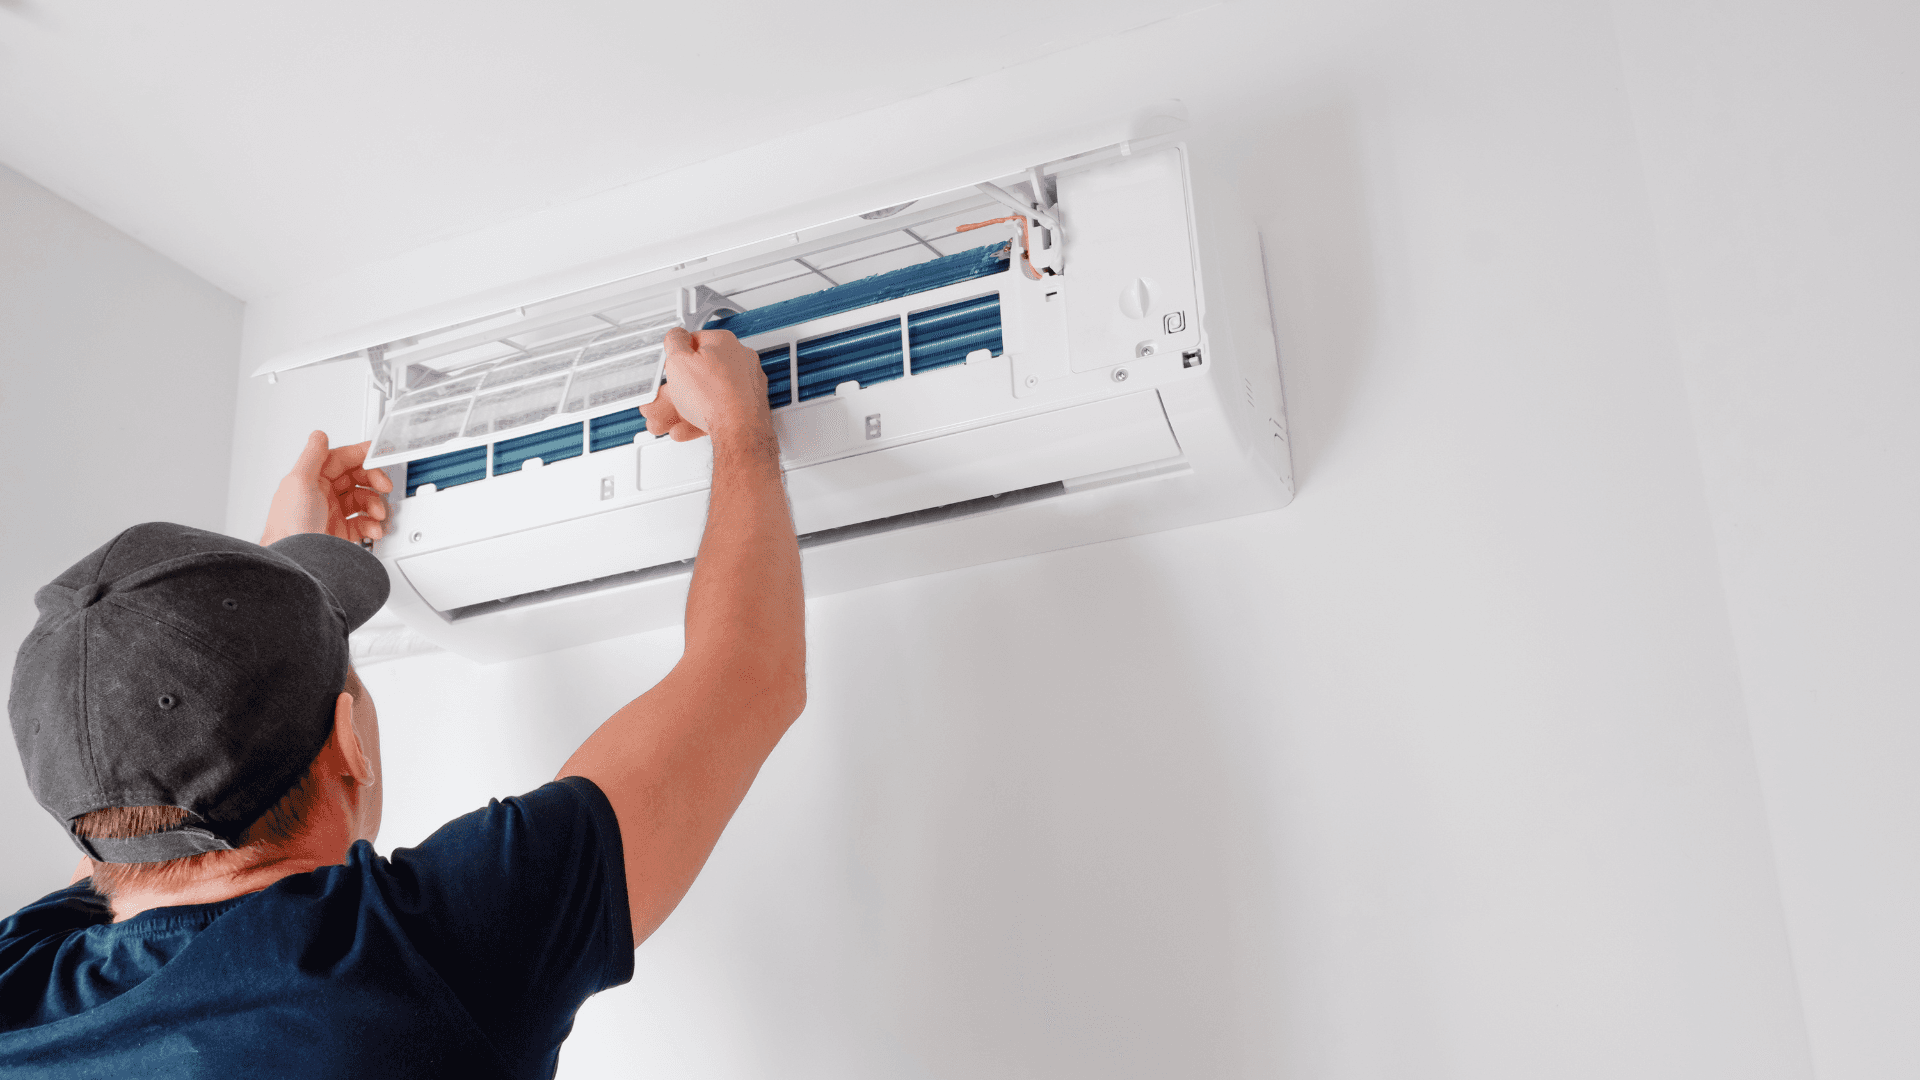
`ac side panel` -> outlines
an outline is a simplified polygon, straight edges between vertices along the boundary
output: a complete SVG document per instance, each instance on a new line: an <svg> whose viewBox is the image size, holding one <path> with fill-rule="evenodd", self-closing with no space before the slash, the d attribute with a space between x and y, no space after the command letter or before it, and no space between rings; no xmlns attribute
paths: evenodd
<svg viewBox="0 0 1920 1080"><path fill-rule="evenodd" d="M1279 489L1279 506L1290 502L1295 492L1289 435L1261 236L1238 201L1238 189L1218 162L1213 169L1196 169L1191 213L1197 250L1207 272L1201 304L1213 354L1223 362L1213 381L1222 396L1220 420L1230 429L1237 454L1246 456L1261 476L1260 482Z"/></svg>

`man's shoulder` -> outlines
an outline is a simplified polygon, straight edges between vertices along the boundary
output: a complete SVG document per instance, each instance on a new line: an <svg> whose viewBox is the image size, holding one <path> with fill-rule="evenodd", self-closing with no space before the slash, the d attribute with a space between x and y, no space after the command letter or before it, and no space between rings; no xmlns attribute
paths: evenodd
<svg viewBox="0 0 1920 1080"><path fill-rule="evenodd" d="M354 844L343 863L284 877L261 891L200 909L156 909L114 925L103 902L83 885L59 891L23 909L6 923L25 964L0 966L13 985L0 998L9 1014L0 1026L0 1074L17 1064L101 1047L100 1076L205 1075L206 1060L174 1067L142 1055L158 1052L154 1040L207 1047L241 1075L247 1047L294 1045L283 1030L290 1016L305 1015L298 1030L313 1037L307 1073L383 1072L376 1061L345 1060L363 1048L414 1047L420 1062L454 1063L465 1076L535 1073L549 1064L585 997L631 978L633 955L617 823L599 790L585 779L567 779L483 807L448 823L420 843L382 857L365 841Z"/></svg>
<svg viewBox="0 0 1920 1080"><path fill-rule="evenodd" d="M4 970L9 947L19 942L66 934L111 921L111 911L107 901L92 890L89 882L83 881L48 894L24 906L0 921L0 970Z"/></svg>

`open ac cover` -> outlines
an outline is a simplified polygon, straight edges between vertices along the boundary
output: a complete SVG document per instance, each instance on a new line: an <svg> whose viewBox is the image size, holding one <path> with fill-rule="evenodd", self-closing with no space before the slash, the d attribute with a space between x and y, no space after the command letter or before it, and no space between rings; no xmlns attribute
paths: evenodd
<svg viewBox="0 0 1920 1080"><path fill-rule="evenodd" d="M705 517L712 445L649 437L637 409L657 388L665 329L688 321L733 330L763 358L810 595L1280 507L1293 495L1287 436L1258 243L1250 223L1195 210L1185 147L1135 145L1084 155L549 301L372 348L372 464L385 467L395 486L387 537L373 547L392 575L391 610L427 640L474 659L497 661L679 622Z"/></svg>

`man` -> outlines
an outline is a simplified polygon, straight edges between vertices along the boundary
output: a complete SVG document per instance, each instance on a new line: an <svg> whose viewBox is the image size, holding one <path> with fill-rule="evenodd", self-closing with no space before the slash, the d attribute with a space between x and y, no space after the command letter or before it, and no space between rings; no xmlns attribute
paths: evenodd
<svg viewBox="0 0 1920 1080"><path fill-rule="evenodd" d="M758 359L727 332L673 333L666 344L674 382L645 412L651 432L714 441L710 511L687 606L685 654L669 675L600 725L546 786L456 819L416 848L374 855L381 810L379 731L373 701L348 667L347 634L385 602L385 570L353 540L380 536L387 480L361 468L365 445L331 450L318 432L274 497L262 546L163 522L131 528L38 592L39 621L19 651L8 708L30 787L87 856L74 883L0 922L0 1073L7 1076L192 1077L217 1076L548 1077L582 1000L632 977L633 949L662 922L690 885L765 758L804 705L804 642L798 554Z"/></svg>

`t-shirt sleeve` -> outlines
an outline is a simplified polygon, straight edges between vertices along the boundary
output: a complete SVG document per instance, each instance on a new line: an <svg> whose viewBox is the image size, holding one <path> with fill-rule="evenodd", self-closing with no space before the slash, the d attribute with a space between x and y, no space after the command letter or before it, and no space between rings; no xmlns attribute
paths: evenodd
<svg viewBox="0 0 1920 1080"><path fill-rule="evenodd" d="M592 781L576 776L553 782L525 795L496 801L445 825L417 847L394 850L386 868L388 900L398 918L410 924L408 937L510 1059L544 1046L551 1054L570 1030L574 1012L589 995L632 978L634 950L619 826L609 802Z"/></svg>
<svg viewBox="0 0 1920 1080"><path fill-rule="evenodd" d="M90 882L84 881L45 896L0 921L0 1033L44 1023L64 1015L56 1010L48 1013L49 983L61 945L72 932L110 921L111 913L106 901L91 890Z"/></svg>

